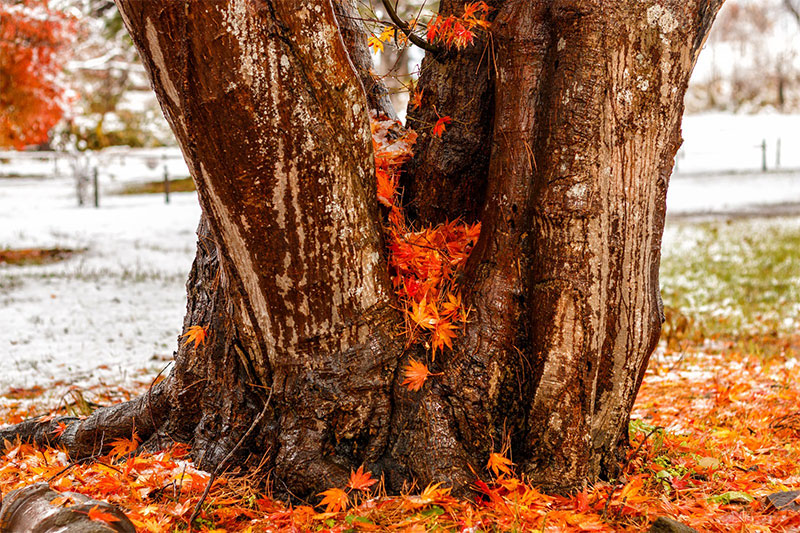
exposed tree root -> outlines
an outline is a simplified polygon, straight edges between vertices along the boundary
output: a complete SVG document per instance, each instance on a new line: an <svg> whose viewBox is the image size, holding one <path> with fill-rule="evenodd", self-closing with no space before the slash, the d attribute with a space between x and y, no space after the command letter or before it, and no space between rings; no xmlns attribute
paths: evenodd
<svg viewBox="0 0 800 533"><path fill-rule="evenodd" d="M128 402L101 408L85 419L75 417L33 418L0 430L0 443L4 440L13 441L17 439L39 445L64 448L72 460L78 460L103 454L111 449L111 443L117 439L130 439L134 433L142 440L146 440L159 429L166 420L169 412L168 379L153 386L147 393Z"/></svg>

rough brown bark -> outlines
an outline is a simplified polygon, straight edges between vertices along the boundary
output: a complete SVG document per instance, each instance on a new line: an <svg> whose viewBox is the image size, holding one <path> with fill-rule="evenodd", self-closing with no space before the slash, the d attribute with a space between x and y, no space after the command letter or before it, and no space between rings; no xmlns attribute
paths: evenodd
<svg viewBox="0 0 800 533"><path fill-rule="evenodd" d="M566 491L600 475L613 475L627 436L628 416L661 323L657 273L668 177L680 139L682 100L693 64L721 2L712 0L588 1L504 0L492 28L494 82L476 82L452 65L480 61L466 53L440 66L436 104L469 101L443 75L481 85L480 104L470 103L464 113L489 121L453 134L458 150L446 156L429 139L421 144L421 162L444 158L448 172L468 168L479 155L484 188L460 214L480 210L483 229L460 287L475 314L455 348L431 362L431 371L444 373L414 394L401 385L400 369L410 354L425 356L420 345L404 351L394 329L400 318L390 295L379 226L367 115L368 101L338 29L330 0L296 3L285 0L232 0L226 3L117 1L196 181L204 217L199 228L198 252L187 287L189 302L184 326L208 326L211 335L205 344L180 346L171 376L154 390L155 402L142 400L100 412L81 423L71 420L66 436L76 442L76 455L92 455L113 431L130 431L131 424L155 447L162 436L190 442L200 467L215 468L263 411L263 420L241 448L239 463L264 456L279 489L302 496L345 482L349 470L363 464L387 474L391 489L410 479L467 487L492 450L509 438L516 461L528 478L549 489ZM441 202L446 188L413 198L421 219L453 214ZM0 436L25 435L46 443L50 433L31 424L5 430ZM447 193L464 201L468 194L457 188Z"/></svg>
<svg viewBox="0 0 800 533"><path fill-rule="evenodd" d="M373 74L373 66L372 55L367 44L368 32L361 21L357 6L357 0L337 0L333 5L341 34L351 60L366 92L368 104L371 109L397 121L398 117L391 101L388 90L382 81L375 78Z"/></svg>
<svg viewBox="0 0 800 533"><path fill-rule="evenodd" d="M507 1L500 8L492 30L496 70L493 136L481 238L472 255L465 282L475 316L457 350L441 363L447 372L439 385L432 385L422 416L437 420L435 414L450 411L435 434L444 435L449 454L477 459L487 455L487 440L498 446L508 436L527 478L553 491L578 487L588 478L615 475L627 436L628 417L650 355L658 339L662 319L658 277L660 241L664 223L666 187L680 139L683 98L694 63L720 2L621 2L611 6L597 2ZM415 455L437 444L431 440L421 441L411 433L406 440L416 444Z"/></svg>
<svg viewBox="0 0 800 533"><path fill-rule="evenodd" d="M142 50L166 114L187 157L219 259L217 296L209 293L210 306L199 305L219 339L208 353L179 353L176 370L181 393L203 379L200 422L194 431L195 453L204 467L217 463L230 449L269 395L272 401L256 451L269 451L269 465L290 488L306 494L322 484L342 484L352 464L377 459L388 429L388 385L393 376L392 308L378 230L370 133L366 118L364 94L336 28L333 10L329 2L314 2L299 8L292 2L202 4L122 2L118 4L137 46ZM204 31L211 26L224 29L217 34ZM176 404L187 405L187 398L176 398ZM210 272L196 277L202 285ZM238 368L238 377L227 369Z"/></svg>
<svg viewBox="0 0 800 533"><path fill-rule="evenodd" d="M415 147L415 156L409 163L401 180L406 208L410 216L422 224L435 224L460 217L471 223L479 220L485 197L492 133L494 84L494 54L490 40L478 32L476 44L461 51L451 51L440 55L427 54L422 64L417 89L422 92L422 104L418 109L408 108L408 125L420 134ZM460 0L442 0L439 11L442 16L463 14L464 2ZM431 135L430 130L440 116L451 116L452 124L440 138ZM493 0L486 3L495 8L501 6L507 0Z"/></svg>

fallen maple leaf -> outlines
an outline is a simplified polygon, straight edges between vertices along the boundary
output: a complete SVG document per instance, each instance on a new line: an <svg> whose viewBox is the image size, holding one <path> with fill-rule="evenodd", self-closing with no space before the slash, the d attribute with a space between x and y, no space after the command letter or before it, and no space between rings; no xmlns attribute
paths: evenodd
<svg viewBox="0 0 800 533"><path fill-rule="evenodd" d="M439 502L449 496L451 488L441 488L442 482L428 485L418 496L406 496L405 501L413 508Z"/></svg>
<svg viewBox="0 0 800 533"><path fill-rule="evenodd" d="M437 350L443 350L444 346L448 346L451 350L453 346L452 341L456 336L456 334L453 330L453 324L446 320L439 320L436 325L432 337L432 341L434 357Z"/></svg>
<svg viewBox="0 0 800 533"><path fill-rule="evenodd" d="M96 505L88 511L87 515L89 519L95 521L99 521L107 523L111 523L116 522L121 520L114 515L110 513L103 511Z"/></svg>
<svg viewBox="0 0 800 533"><path fill-rule="evenodd" d="M391 207L394 203L394 197L396 193L396 189L397 185L396 180L385 171L380 169L376 169L377 185L377 193L379 202L387 207Z"/></svg>
<svg viewBox="0 0 800 533"><path fill-rule="evenodd" d="M359 490L364 491L379 481L375 479L373 479L370 471L364 472L362 464L355 472L351 471L348 487L354 490Z"/></svg>
<svg viewBox="0 0 800 533"><path fill-rule="evenodd" d="M412 321L416 324L425 329L431 330L435 328L438 318L435 314L435 307L428 306L427 298L425 296L419 303L411 301L411 308L407 312Z"/></svg>
<svg viewBox="0 0 800 533"><path fill-rule="evenodd" d="M133 437L130 439L119 438L111 442L112 449L109 455L113 457L121 457L129 454L133 452L138 448L139 442L138 436L134 433Z"/></svg>
<svg viewBox="0 0 800 533"><path fill-rule="evenodd" d="M412 358L407 366L404 367L405 373L405 379L400 385L408 385L408 389L411 391L417 391L421 389L429 376L432 375L426 365Z"/></svg>
<svg viewBox="0 0 800 533"><path fill-rule="evenodd" d="M208 328L196 325L194 325L189 327L186 333L181 336L187 338L182 345L186 345L193 341L195 350L200 344L204 344L206 338L208 334Z"/></svg>
<svg viewBox="0 0 800 533"><path fill-rule="evenodd" d="M319 494L324 496L320 504L326 506L326 512L332 512L334 513L346 508L349 502L347 493L343 490L338 488L331 488Z"/></svg>
<svg viewBox="0 0 800 533"><path fill-rule="evenodd" d="M492 452L487 463L487 469L490 469L497 477L501 472L508 475L512 474L510 468L513 464L510 459L499 453Z"/></svg>

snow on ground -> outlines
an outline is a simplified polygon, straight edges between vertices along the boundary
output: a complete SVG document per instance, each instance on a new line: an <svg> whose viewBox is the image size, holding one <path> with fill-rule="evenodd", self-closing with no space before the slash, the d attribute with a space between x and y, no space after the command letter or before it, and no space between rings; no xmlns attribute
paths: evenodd
<svg viewBox="0 0 800 533"><path fill-rule="evenodd" d="M46 265L18 266L0 265L0 394L12 387L47 386L60 380L83 387L99 383L123 382L141 369L160 370L177 345L185 304L184 284L194 255L195 231L200 212L194 193L173 194L168 206L161 195L103 196L100 209L77 206L73 179L0 179L0 248L57 247L85 250L65 261Z"/></svg>
<svg viewBox="0 0 800 533"><path fill-rule="evenodd" d="M685 116L682 125L684 142L677 156L677 169L679 173L717 172L724 171L744 172L761 171L763 162L762 143L766 142L766 162L768 170L783 169L800 169L800 115L765 113L755 115L741 115L718 113L710 113Z"/></svg>
<svg viewBox="0 0 800 533"><path fill-rule="evenodd" d="M763 173L725 174L676 175L671 178L667 196L668 216L675 218L710 214L734 216L758 215L763 216L800 214L800 170L790 171Z"/></svg>

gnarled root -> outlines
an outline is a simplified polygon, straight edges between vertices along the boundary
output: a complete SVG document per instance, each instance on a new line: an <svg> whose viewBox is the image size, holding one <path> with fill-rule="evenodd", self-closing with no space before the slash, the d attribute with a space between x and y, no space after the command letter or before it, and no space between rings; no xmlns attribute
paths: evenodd
<svg viewBox="0 0 800 533"><path fill-rule="evenodd" d="M83 419L66 416L43 420L39 418L30 419L0 430L0 443L4 440L13 441L18 438L22 441L47 446L64 448L73 461L101 455L111 449L111 442L117 439L130 439L135 432L140 439L146 440L166 422L169 411L168 379L153 386L147 393L128 402L100 408L87 418Z"/></svg>

